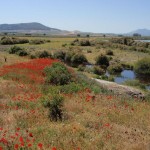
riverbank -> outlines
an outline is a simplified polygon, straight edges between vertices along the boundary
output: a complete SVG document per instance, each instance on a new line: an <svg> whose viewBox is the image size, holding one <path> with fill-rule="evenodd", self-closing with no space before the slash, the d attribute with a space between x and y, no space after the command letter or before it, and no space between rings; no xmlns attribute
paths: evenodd
<svg viewBox="0 0 150 150"><path fill-rule="evenodd" d="M145 96L144 92L138 89L135 89L135 88L123 85L120 85L116 83L103 80L97 79L93 79L96 81L102 86L110 91L111 91L117 94L121 95L125 95L136 98L143 99L145 98Z"/></svg>

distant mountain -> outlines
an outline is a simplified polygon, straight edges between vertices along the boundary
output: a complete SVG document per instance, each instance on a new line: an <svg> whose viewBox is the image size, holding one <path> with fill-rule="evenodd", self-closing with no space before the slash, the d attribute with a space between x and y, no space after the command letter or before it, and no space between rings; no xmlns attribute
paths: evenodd
<svg viewBox="0 0 150 150"><path fill-rule="evenodd" d="M66 31L54 28L51 28L39 23L34 22L32 23L28 23L12 24L0 24L0 32L9 32L24 33L42 33L53 34L57 34L55 35L59 34L61 35L64 34L68 34L71 32L67 31Z"/></svg>
<svg viewBox="0 0 150 150"><path fill-rule="evenodd" d="M148 29L138 29L129 33L126 34L129 35L133 35L135 33L141 34L143 36L150 36L150 30Z"/></svg>

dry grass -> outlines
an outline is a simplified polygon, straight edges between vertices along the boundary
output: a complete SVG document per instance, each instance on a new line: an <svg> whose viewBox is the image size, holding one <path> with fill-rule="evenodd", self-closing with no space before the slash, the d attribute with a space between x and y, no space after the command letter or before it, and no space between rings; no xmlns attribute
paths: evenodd
<svg viewBox="0 0 150 150"><path fill-rule="evenodd" d="M102 95L96 95L95 99L87 98L91 93L84 91L76 94L70 95L65 96L64 109L64 118L63 122L51 122L48 117L48 109L44 108L41 104L40 99L35 102L25 102L20 100L19 102L11 101L12 94L8 94L13 91L17 94L17 90L12 89L15 83L7 81L1 80L1 90L4 96L0 99L2 103L10 106L10 101L12 107L8 108L9 109L4 108L0 110L1 116L0 118L1 122L1 127L8 131L7 135L8 134L12 134L17 127L21 128L21 132L24 136L25 131L28 130L32 132L35 140L34 145L32 149L36 149L37 142L42 142L43 146L43 149L50 149L55 146L60 150L71 150L76 149L87 150L114 149L119 150L121 149L126 150L130 149L137 150L145 150L148 148L150 139L150 104L146 102L141 102L136 100L129 100L121 97L101 94ZM19 106L18 109L13 109L16 104Z"/></svg>
<svg viewBox="0 0 150 150"><path fill-rule="evenodd" d="M27 137L28 132L32 132L33 136L29 138L32 140L32 147L24 149L30 149L34 150L38 149L38 143L43 143L43 150L49 150L55 147L59 150L123 150L150 150L150 103L126 98L113 95L101 94L96 95L95 99L89 98L87 99L88 95L92 95L87 91L82 91L78 93L70 95L65 95L64 107L63 108L64 116L62 122L51 122L48 116L48 109L43 107L40 99L36 99L36 101L25 101L25 96L29 96L31 92L35 94L41 92L39 85L33 85L23 84L13 81L5 80L0 77L0 139L3 137L9 141L9 145L13 145L10 149L14 149L14 145L20 142L17 137L12 143L10 136L19 133L19 136ZM0 51L0 67L4 65L24 61L28 61L28 58L22 58L15 55L10 55ZM83 51L89 60L94 63L94 57L101 53L105 53L105 49L99 50L93 48L93 53L86 53L86 47ZM72 39L54 39L54 42L51 38L51 48L58 48L62 43L72 41ZM116 56L124 60L130 52L120 52L117 50L114 52ZM136 59L137 54L135 53L129 57L133 57ZM20 96L19 100L14 101L14 96L18 97ZM4 62L4 56L7 56L7 63ZM45 43L45 50L50 46ZM58 45L57 40L62 40ZM20 130L16 132L16 128L20 128ZM143 58L145 54L139 56ZM41 44L41 49L44 49ZM0 147L3 145L1 142ZM8 149L5 145L6 150Z"/></svg>

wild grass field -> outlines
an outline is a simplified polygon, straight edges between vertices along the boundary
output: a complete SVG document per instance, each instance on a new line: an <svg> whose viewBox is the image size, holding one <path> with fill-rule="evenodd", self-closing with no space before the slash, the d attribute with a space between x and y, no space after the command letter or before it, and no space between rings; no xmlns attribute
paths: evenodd
<svg viewBox="0 0 150 150"><path fill-rule="evenodd" d="M115 94L102 87L91 79L86 77L83 72L79 72L74 68L67 65L58 59L54 58L40 58L32 59L28 56L21 57L15 54L9 54L8 51L13 45L9 45L6 47L0 45L1 49L0 54L0 150L62 150L144 150L150 150L150 104L148 99L142 100L135 97L129 97ZM44 38L46 40L51 40L43 44L15 44L18 46L25 49L29 53L33 54L39 51L47 51L51 53L62 50L66 52L73 51L84 54L90 63L95 63L95 57L102 53L105 54L107 50L111 48L103 46L73 46L69 44L77 38ZM117 48L112 48L113 54L114 52L113 59L118 59L122 62L134 65L135 62L148 56L150 54L137 51L125 50ZM55 64L56 61L67 68L60 69L58 64L59 71L56 67L56 73L49 69ZM57 84L56 80L59 81L62 76L64 84ZM95 37L90 37L89 40L97 40ZM107 40L107 38L97 39L101 41ZM33 37L28 39L30 40L37 39L37 37ZM44 69L49 66L47 73ZM5 57L7 58L5 63Z"/></svg>

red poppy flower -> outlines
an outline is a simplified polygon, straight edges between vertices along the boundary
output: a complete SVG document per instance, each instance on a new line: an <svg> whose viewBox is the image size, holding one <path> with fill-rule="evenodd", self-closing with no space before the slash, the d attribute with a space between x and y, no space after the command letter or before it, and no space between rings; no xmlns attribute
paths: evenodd
<svg viewBox="0 0 150 150"><path fill-rule="evenodd" d="M18 149L19 147L18 143L17 145L16 143L14 146L15 149Z"/></svg>
<svg viewBox="0 0 150 150"><path fill-rule="evenodd" d="M16 128L17 131L21 130L19 129L21 128Z"/></svg>
<svg viewBox="0 0 150 150"><path fill-rule="evenodd" d="M56 147L53 147L52 150L57 150Z"/></svg>
<svg viewBox="0 0 150 150"><path fill-rule="evenodd" d="M41 150L43 146L43 144L41 143L39 143L38 146Z"/></svg>
<svg viewBox="0 0 150 150"><path fill-rule="evenodd" d="M4 150L3 149L0 145L0 150Z"/></svg>
<svg viewBox="0 0 150 150"><path fill-rule="evenodd" d="M28 147L31 147L32 145L33 144L28 144Z"/></svg>
<svg viewBox="0 0 150 150"><path fill-rule="evenodd" d="M33 137L33 134L31 133L28 134L30 135L28 136Z"/></svg>

